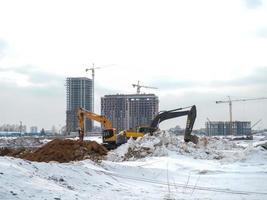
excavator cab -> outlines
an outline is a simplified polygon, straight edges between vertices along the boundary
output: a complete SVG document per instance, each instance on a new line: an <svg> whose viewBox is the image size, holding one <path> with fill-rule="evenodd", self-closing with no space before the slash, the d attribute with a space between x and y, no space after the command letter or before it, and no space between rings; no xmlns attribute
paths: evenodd
<svg viewBox="0 0 267 200"><path fill-rule="evenodd" d="M111 129L104 129L102 132L102 143L106 148L110 150L111 149L115 149L117 146L116 142L117 138L116 130L113 128Z"/></svg>
<svg viewBox="0 0 267 200"><path fill-rule="evenodd" d="M102 131L102 135L103 143L107 142L105 141L110 141L116 134L115 133L115 129L105 129Z"/></svg>

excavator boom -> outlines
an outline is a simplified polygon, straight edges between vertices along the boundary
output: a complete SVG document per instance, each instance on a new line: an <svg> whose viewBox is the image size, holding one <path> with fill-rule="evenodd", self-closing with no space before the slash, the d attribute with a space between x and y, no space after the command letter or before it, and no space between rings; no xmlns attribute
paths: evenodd
<svg viewBox="0 0 267 200"><path fill-rule="evenodd" d="M165 120L178 117L185 116L187 115L187 119L184 137L185 142L189 142L190 141L196 144L198 143L198 137L191 134L196 117L196 107L197 106L193 105L190 110L184 111L179 111L184 109L185 108L180 108L168 111L165 111L158 114L152 121L150 125L153 131L158 129L159 122L160 123Z"/></svg>
<svg viewBox="0 0 267 200"><path fill-rule="evenodd" d="M95 113L89 111L83 108L79 108L78 111L78 120L81 117L85 118L84 117L84 116L90 119L101 123L105 129L110 129L112 128L112 124L110 120L108 120L105 116L99 115Z"/></svg>
<svg viewBox="0 0 267 200"><path fill-rule="evenodd" d="M138 127L136 131L128 130L124 130L123 133L124 135L127 139L131 137L135 138L137 137L141 137L145 134L148 133L152 134L157 130L160 123L166 120L187 115L187 119L185 131L184 136L184 141L187 142L191 141L192 142L196 144L198 143L198 137L194 135L191 135L191 134L196 117L196 106L195 105L188 107L184 108L180 108L172 110L160 112L152 121L150 125L151 126L142 126ZM118 135L117 139L118 138L123 138L123 135ZM190 110L183 110L187 108L190 108Z"/></svg>
<svg viewBox="0 0 267 200"><path fill-rule="evenodd" d="M188 111L176 112L172 112L166 111L164 112L163 112L159 114L155 117L151 123L151 125L149 126L154 127L158 127L158 124L165 120L178 117L188 115L189 112Z"/></svg>
<svg viewBox="0 0 267 200"><path fill-rule="evenodd" d="M99 122L103 125L104 129L105 130L109 130L113 132L114 132L114 129L112 128L112 124L110 120L108 120L105 116L99 115L95 113L93 113L83 108L79 108L77 114L78 121L79 125L79 137L80 141L83 141L84 135L84 121L85 117L92 120Z"/></svg>

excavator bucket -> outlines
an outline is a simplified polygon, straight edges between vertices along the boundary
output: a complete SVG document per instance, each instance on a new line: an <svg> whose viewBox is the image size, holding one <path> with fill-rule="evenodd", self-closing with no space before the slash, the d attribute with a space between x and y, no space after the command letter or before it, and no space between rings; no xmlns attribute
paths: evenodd
<svg viewBox="0 0 267 200"><path fill-rule="evenodd" d="M185 132L184 137L184 141L187 142L191 141L192 142L195 144L199 143L198 142L198 137L195 135L191 135L193 127L196 117L196 107L197 106L193 105L188 113L188 115L187 119Z"/></svg>

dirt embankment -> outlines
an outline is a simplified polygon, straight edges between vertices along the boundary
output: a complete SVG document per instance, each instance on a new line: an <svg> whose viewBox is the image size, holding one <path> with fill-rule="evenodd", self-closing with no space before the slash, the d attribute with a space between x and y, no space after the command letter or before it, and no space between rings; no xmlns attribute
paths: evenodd
<svg viewBox="0 0 267 200"><path fill-rule="evenodd" d="M102 160L103 156L107 154L107 149L103 146L94 141L84 141L82 142L68 139L64 140L56 139L35 150L31 150L23 148L21 149L16 149L4 148L0 149L0 156L6 156L4 155L16 157L32 161L43 162L56 161L62 163L86 159L90 159L95 161Z"/></svg>

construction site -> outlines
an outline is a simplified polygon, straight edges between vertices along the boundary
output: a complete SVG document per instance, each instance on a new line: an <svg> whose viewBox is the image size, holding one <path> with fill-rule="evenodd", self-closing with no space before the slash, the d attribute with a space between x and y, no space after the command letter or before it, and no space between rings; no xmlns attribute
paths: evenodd
<svg viewBox="0 0 267 200"><path fill-rule="evenodd" d="M0 200L221 200L267 200L267 9L267 0L193 0L187 1L167 0L58 0L54 1L13 0L0 2Z"/></svg>
<svg viewBox="0 0 267 200"><path fill-rule="evenodd" d="M267 98L241 99L231 99L224 101L216 101L216 103L227 103L229 107L230 121L210 121L207 117L206 128L206 135L200 135L194 134L194 124L197 117L197 109L196 105L174 108L170 110L159 111L159 98L154 94L141 93L139 89L158 89L154 87L137 84L131 85L137 89L135 94L126 94L106 95L101 98L101 114L94 113L94 86L95 66L85 71L92 71L92 80L84 77L67 78L67 109L66 113L67 133L63 138L28 137L0 138L0 199L111 199L164 199L213 199L214 194L219 199L267 199L266 185L267 155L267 132L252 134L251 121L232 121L232 102L254 100L263 100ZM161 122L186 116L186 122L181 135L172 134L167 130L161 130L159 126ZM100 135L90 135L94 122L100 123L102 130Z"/></svg>

